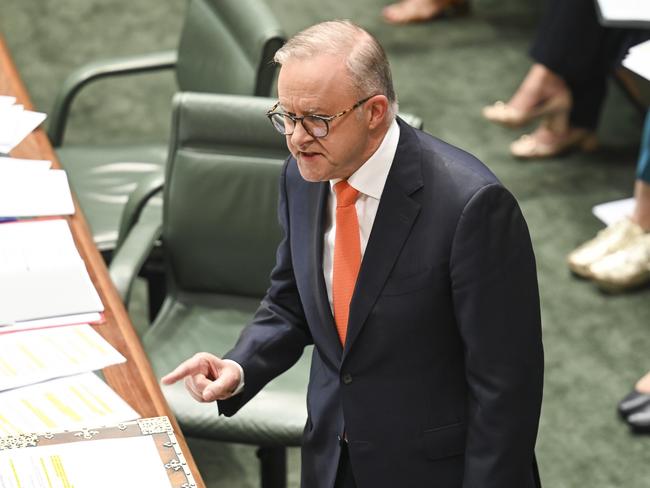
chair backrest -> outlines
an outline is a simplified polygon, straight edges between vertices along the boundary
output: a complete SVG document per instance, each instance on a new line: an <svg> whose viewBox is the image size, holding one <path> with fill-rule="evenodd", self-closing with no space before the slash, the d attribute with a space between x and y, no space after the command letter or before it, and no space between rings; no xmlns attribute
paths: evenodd
<svg viewBox="0 0 650 488"><path fill-rule="evenodd" d="M276 69L272 58L285 41L285 36L276 19L263 0L191 0L189 5L178 48L178 58L176 74L178 84L181 91L186 91L265 96L270 96Z"/></svg>
<svg viewBox="0 0 650 488"><path fill-rule="evenodd" d="M284 159L288 153L283 138L276 133L264 115L270 100L262 98L190 93L179 93L174 98L173 120L163 206L163 237L167 259L167 271L171 289L197 293L213 293L259 297L263 296L269 284L269 273L275 262L275 253L281 234L277 219L277 204L279 177ZM262 157L266 149L269 157Z"/></svg>

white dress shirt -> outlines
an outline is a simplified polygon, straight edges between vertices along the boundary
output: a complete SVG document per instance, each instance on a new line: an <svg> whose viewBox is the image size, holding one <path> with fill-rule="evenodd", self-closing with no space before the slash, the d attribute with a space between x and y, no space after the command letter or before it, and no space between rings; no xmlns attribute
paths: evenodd
<svg viewBox="0 0 650 488"><path fill-rule="evenodd" d="M359 196L355 204L359 225L360 233L361 255L362 261L377 212L381 196L396 152L400 133L399 125L394 119L381 144L372 156L354 173L347 180L352 187L359 191ZM330 307L332 307L332 289L333 261L336 225L336 197L333 187L340 179L330 180L330 187L323 246L323 270Z"/></svg>

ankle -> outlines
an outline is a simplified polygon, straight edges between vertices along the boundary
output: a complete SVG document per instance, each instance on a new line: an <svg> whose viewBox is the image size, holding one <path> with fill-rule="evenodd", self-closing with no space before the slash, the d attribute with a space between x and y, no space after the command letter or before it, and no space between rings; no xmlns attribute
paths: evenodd
<svg viewBox="0 0 650 488"><path fill-rule="evenodd" d="M640 227L647 233L650 233L650 215L641 215L635 211L630 218L630 219Z"/></svg>

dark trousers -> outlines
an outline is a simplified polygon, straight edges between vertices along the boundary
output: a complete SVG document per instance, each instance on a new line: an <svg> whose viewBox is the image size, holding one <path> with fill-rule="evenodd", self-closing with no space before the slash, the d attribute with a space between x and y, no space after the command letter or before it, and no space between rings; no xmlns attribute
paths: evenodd
<svg viewBox="0 0 650 488"><path fill-rule="evenodd" d="M337 474L334 488L357 488L357 487L350 464L350 460L347 442L343 441L341 443L341 452Z"/></svg>
<svg viewBox="0 0 650 488"><path fill-rule="evenodd" d="M546 9L541 19L537 34L531 47L530 54L535 61L542 64L563 78L568 85L573 97L573 106L570 116L571 126L595 129L598 123L607 88L607 77L618 66L630 47L650 38L650 30L602 27L598 20L594 0L547 0Z"/></svg>

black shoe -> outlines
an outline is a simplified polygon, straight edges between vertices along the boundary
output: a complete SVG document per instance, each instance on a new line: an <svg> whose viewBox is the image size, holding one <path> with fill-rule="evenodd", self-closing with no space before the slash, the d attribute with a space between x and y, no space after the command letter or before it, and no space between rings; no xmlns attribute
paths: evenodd
<svg viewBox="0 0 650 488"><path fill-rule="evenodd" d="M630 426L636 433L650 433L650 403L643 408L644 409L639 410L627 417L626 421Z"/></svg>
<svg viewBox="0 0 650 488"><path fill-rule="evenodd" d="M647 407L650 407L650 394L642 393L635 389L623 398L618 405L618 412L624 419L635 413Z"/></svg>

